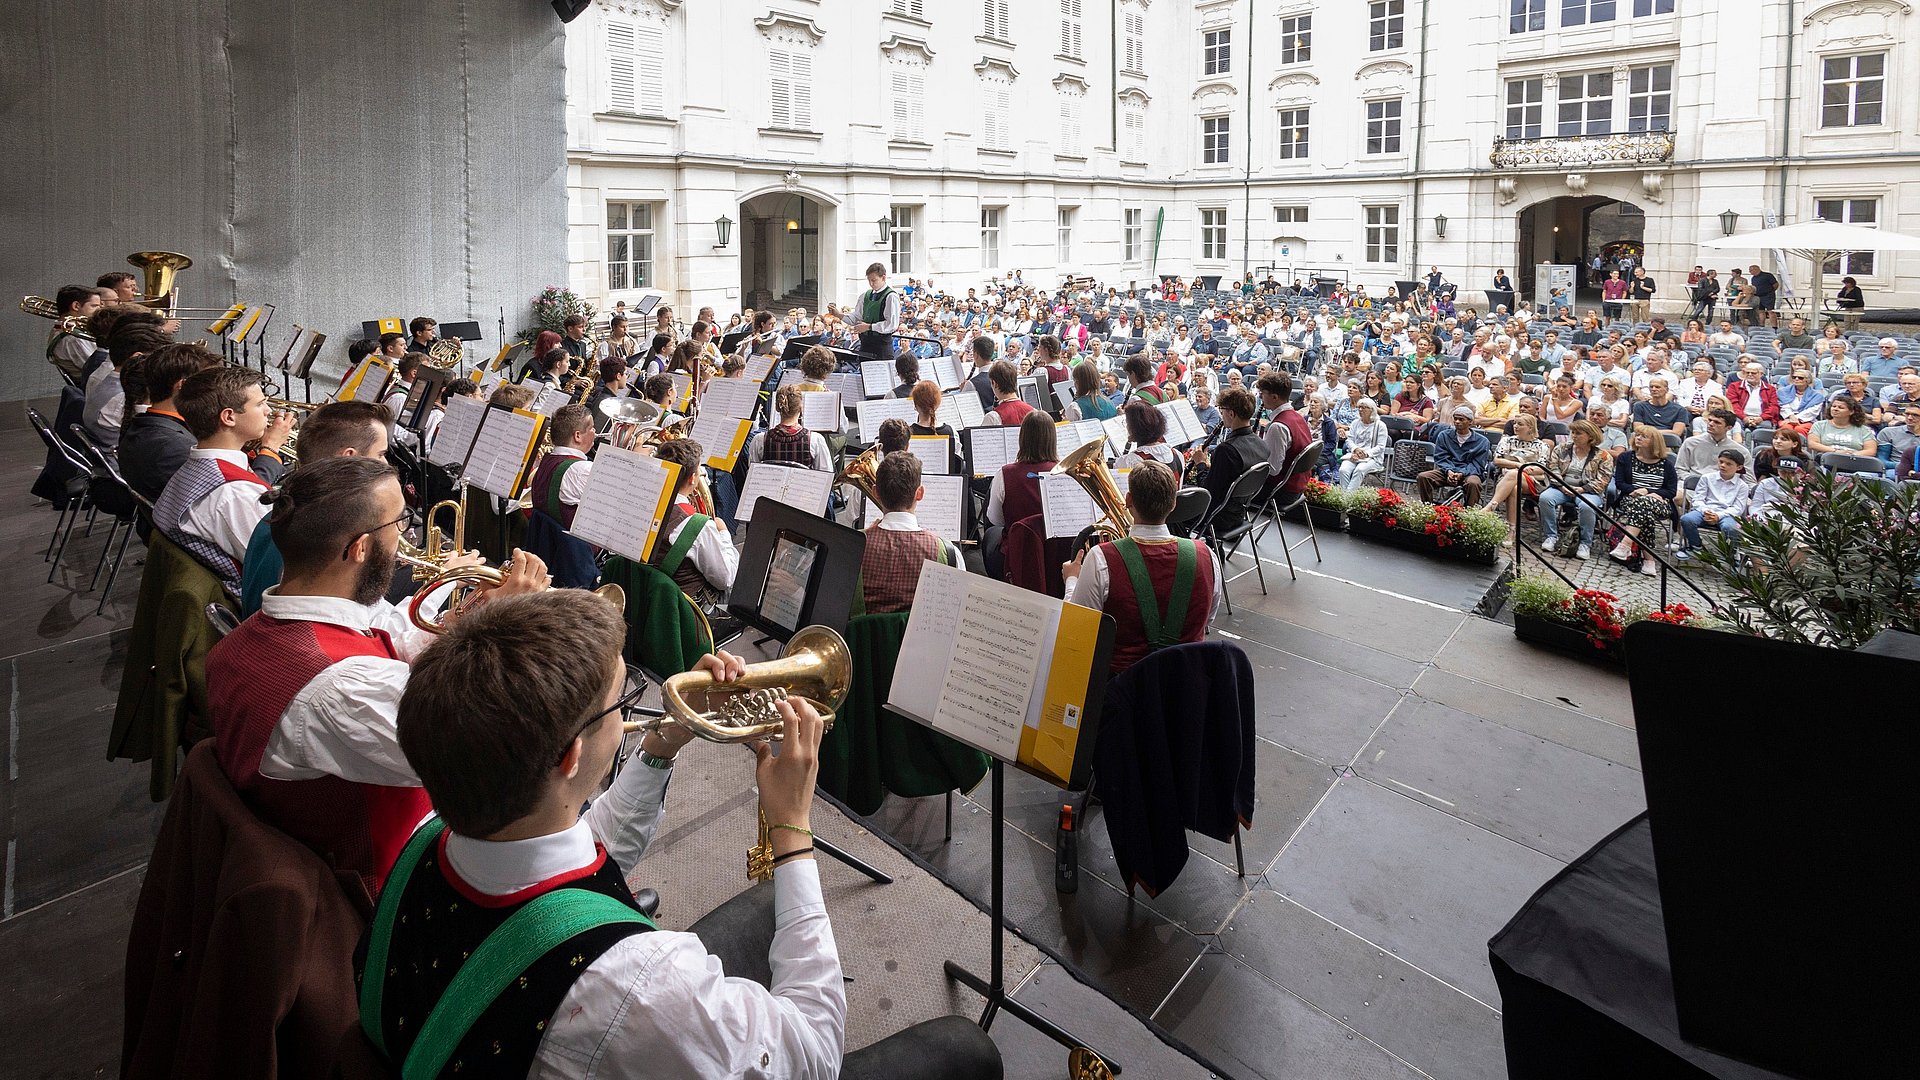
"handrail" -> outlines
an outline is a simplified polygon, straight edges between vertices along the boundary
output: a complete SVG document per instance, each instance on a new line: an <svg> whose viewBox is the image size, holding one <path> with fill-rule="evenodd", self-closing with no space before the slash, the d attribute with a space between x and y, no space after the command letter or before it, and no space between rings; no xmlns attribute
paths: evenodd
<svg viewBox="0 0 1920 1080"><path fill-rule="evenodd" d="M1664 554L1656 550L1657 545L1638 540L1644 557L1651 557L1661 569L1660 578L1660 607L1665 608L1668 602L1668 575L1672 575L1703 599L1715 615L1725 615L1725 609L1721 601L1708 593L1668 561ZM1523 548L1533 550L1537 559L1552 572L1571 587L1579 588L1576 584L1523 539L1516 524L1514 531L1515 551L1514 572L1518 575L1520 564L1519 554ZM1548 479L1562 486L1567 486L1567 477L1548 464L1540 462L1522 466L1523 470L1532 469L1546 475ZM1624 529L1625 525L1610 513L1603 499L1597 499L1594 508L1597 516L1611 525Z"/></svg>

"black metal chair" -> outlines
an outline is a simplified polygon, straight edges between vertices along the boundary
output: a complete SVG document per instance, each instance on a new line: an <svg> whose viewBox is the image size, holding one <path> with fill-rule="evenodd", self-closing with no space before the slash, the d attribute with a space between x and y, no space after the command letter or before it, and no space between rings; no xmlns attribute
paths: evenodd
<svg viewBox="0 0 1920 1080"><path fill-rule="evenodd" d="M1418 475L1431 465L1433 444L1429 441L1409 436L1394 443L1388 470L1388 487L1400 494L1416 493L1418 489Z"/></svg>
<svg viewBox="0 0 1920 1080"><path fill-rule="evenodd" d="M1318 466L1325 447L1319 439L1307 445L1296 459L1290 472L1276 484L1265 509L1268 516L1253 536L1251 545L1257 557L1259 542L1268 524L1277 529L1292 579L1297 581L1297 574L1290 552L1301 544L1311 542L1314 548L1317 562L1323 561L1317 542L1317 533L1304 491L1288 494L1283 490L1291 479L1303 473L1311 475ZM1296 508L1302 508L1308 536L1299 541L1289 543L1281 519L1282 515Z"/></svg>
<svg viewBox="0 0 1920 1080"><path fill-rule="evenodd" d="M51 545L47 558L51 563L47 579L50 584L54 579L74 526L84 511L89 515L89 529L95 508L90 496L94 475L93 467L80 452L54 429L37 410L29 408L29 420L54 454L75 473L64 483L63 492L66 496L66 504L56 525L57 545Z"/></svg>
<svg viewBox="0 0 1920 1080"><path fill-rule="evenodd" d="M1884 474L1888 465L1877 456L1852 454L1839 452L1828 452L1820 456L1820 465L1835 474L1871 474L1877 476Z"/></svg>
<svg viewBox="0 0 1920 1080"><path fill-rule="evenodd" d="M1211 506L1212 496L1207 489L1199 487L1184 487L1177 493L1175 506L1166 523L1167 527L1177 535L1191 536L1204 520Z"/></svg>
<svg viewBox="0 0 1920 1080"><path fill-rule="evenodd" d="M1270 462L1257 462L1235 480L1220 503L1208 517L1204 532L1206 541L1215 553L1217 572L1225 575L1228 562L1248 536L1261 526L1262 520L1255 506L1260 502L1271 471ZM1228 613L1232 613L1229 585L1247 572L1221 579L1222 596L1226 601ZM1267 592L1257 550L1253 554L1252 572L1256 573L1264 596ZM1236 522L1223 531L1216 526L1219 519L1230 511L1238 515Z"/></svg>
<svg viewBox="0 0 1920 1080"><path fill-rule="evenodd" d="M119 470L116 456L109 452L78 425L74 425L71 431L95 473L89 491L91 499L113 518L88 588L89 592L98 583L101 571L108 566L108 552L112 548L111 568L95 614L102 613L122 567L128 546L135 533L138 516L143 510L151 520L153 504L131 488ZM117 549L114 545L119 532Z"/></svg>

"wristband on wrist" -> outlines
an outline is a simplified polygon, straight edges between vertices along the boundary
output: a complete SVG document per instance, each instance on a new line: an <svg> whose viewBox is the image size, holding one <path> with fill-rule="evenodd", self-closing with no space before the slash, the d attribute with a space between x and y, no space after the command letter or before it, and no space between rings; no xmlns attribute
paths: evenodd
<svg viewBox="0 0 1920 1080"><path fill-rule="evenodd" d="M777 866L786 861L794 859L804 855L811 855L815 849L810 845L773 857L771 865Z"/></svg>
<svg viewBox="0 0 1920 1080"><path fill-rule="evenodd" d="M667 770L673 767L674 759L658 757L643 749L639 753L639 759L642 765L657 770Z"/></svg>

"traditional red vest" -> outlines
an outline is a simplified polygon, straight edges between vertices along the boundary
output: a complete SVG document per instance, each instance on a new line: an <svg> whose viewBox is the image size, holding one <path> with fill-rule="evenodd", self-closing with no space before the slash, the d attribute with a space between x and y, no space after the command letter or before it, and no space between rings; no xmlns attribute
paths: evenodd
<svg viewBox="0 0 1920 1080"><path fill-rule="evenodd" d="M1019 399L1010 399L996 403L990 410L999 416L1002 426L1018 428L1027 415L1035 411L1032 406Z"/></svg>
<svg viewBox="0 0 1920 1080"><path fill-rule="evenodd" d="M220 640L209 653L206 661L209 708L219 763L240 794L264 820L307 844L338 870L356 872L376 897L394 860L421 819L432 809L424 789L363 784L331 776L312 780L284 781L263 776L258 769L269 739L294 697L325 669L352 656L398 657L386 633L375 629L363 633L328 623L278 620L257 612Z"/></svg>
<svg viewBox="0 0 1920 1080"><path fill-rule="evenodd" d="M861 572L864 613L873 614L904 611L910 609L922 568L927 561L942 561L944 544L936 535L926 530L906 531L884 529L877 523L867 529Z"/></svg>
<svg viewBox="0 0 1920 1080"><path fill-rule="evenodd" d="M585 459L549 452L539 462L529 485L532 506L559 521L564 528L571 528L578 505L563 503L559 497L560 482L569 468Z"/></svg>
<svg viewBox="0 0 1920 1080"><path fill-rule="evenodd" d="M1295 461L1306 447L1315 437L1305 416L1297 409L1283 407L1271 422L1283 423L1291 435L1285 461L1274 465L1274 473L1276 477L1291 469ZM1284 490L1291 495L1304 492L1311 476L1304 472L1292 476L1287 480Z"/></svg>
<svg viewBox="0 0 1920 1080"><path fill-rule="evenodd" d="M1010 462L1002 468L1003 494L1003 522L1009 525L1043 511L1039 490L1039 477L1053 469L1056 463L1052 461L1033 463Z"/></svg>
<svg viewBox="0 0 1920 1080"><path fill-rule="evenodd" d="M1116 675L1154 651L1156 646L1149 640L1141 603L1152 602L1157 616L1167 612L1174 589L1180 543L1136 543L1154 593L1148 602L1136 590L1130 573L1116 543L1104 543L1099 546L1107 570L1108 594L1103 610L1115 618L1116 632L1110 672ZM1196 566L1186 608L1178 629L1177 643L1199 642L1205 638L1214 590L1214 565L1206 547L1196 543Z"/></svg>

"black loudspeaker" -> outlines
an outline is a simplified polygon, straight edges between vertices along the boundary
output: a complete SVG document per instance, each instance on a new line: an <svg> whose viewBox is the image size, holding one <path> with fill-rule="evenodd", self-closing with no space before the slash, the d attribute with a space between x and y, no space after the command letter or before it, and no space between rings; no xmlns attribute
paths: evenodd
<svg viewBox="0 0 1920 1080"><path fill-rule="evenodd" d="M1920 675L1920 661L1798 645L1741 635L1642 622L1631 625L1624 638L1681 1037L1701 1047L1807 1080L1894 1076L1912 1067L1911 986L1918 951L1911 928L1911 856L1920 840L1912 764L1920 744L1909 694Z"/></svg>
<svg viewBox="0 0 1920 1080"><path fill-rule="evenodd" d="M591 6L591 0L552 0L552 7L563 22L571 22Z"/></svg>

